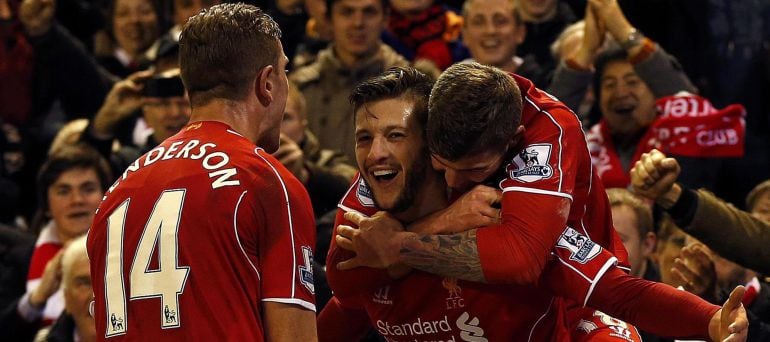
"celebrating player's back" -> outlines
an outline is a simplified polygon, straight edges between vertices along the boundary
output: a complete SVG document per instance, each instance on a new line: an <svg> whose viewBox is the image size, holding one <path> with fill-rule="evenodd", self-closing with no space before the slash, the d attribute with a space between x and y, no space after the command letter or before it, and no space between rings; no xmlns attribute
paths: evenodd
<svg viewBox="0 0 770 342"><path fill-rule="evenodd" d="M278 39L280 32L274 22L255 7L241 4L218 5L190 19L184 29L180 41L182 74L193 107L191 121L182 131L135 161L109 189L98 211L88 238L88 246L95 296L94 315L98 337L110 339L160 338L164 340L315 340L315 325L312 268L310 264L315 238L312 208L307 194L300 182L269 154L278 147L278 135L288 89L285 67L287 62Z"/></svg>

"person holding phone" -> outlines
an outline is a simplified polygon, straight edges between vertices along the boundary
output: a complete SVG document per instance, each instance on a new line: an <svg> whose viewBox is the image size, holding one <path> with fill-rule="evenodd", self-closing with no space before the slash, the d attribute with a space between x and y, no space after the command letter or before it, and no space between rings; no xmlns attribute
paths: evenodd
<svg viewBox="0 0 770 342"><path fill-rule="evenodd" d="M113 172L120 173L134 160L154 147L160 142L174 135L188 122L190 115L190 105L179 75L179 68L154 75L152 70L138 72L115 84L97 114L78 140L95 148L106 158L108 158ZM134 136L148 134L138 145L124 145L116 149L112 149L117 132L124 129L132 129Z"/></svg>

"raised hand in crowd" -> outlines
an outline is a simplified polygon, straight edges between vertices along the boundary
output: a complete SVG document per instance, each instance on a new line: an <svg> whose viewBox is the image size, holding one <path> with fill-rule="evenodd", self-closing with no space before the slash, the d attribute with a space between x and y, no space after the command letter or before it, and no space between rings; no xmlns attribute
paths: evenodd
<svg viewBox="0 0 770 342"><path fill-rule="evenodd" d="M309 173L305 165L305 158L303 150L299 145L284 134L280 134L280 144L278 149L272 155L277 159L296 177L303 183L306 183L309 177Z"/></svg>
<svg viewBox="0 0 770 342"><path fill-rule="evenodd" d="M617 0L588 0L589 7L593 8L598 20L604 23L606 29L619 44L628 52L629 56L634 56L642 49L641 38L642 37L626 18Z"/></svg>
<svg viewBox="0 0 770 342"><path fill-rule="evenodd" d="M581 67L587 69L591 67L598 53L599 48L603 45L605 36L606 28L604 22L598 18L592 6L586 6L584 21L582 40L578 49L572 57L575 62Z"/></svg>
<svg viewBox="0 0 770 342"><path fill-rule="evenodd" d="M143 81L149 78L153 75L153 71L149 70L144 70L130 75L125 79L116 83L109 92L103 104L94 118L93 123L93 129L92 133L97 137L102 138L112 138L116 125L136 111L139 110L144 103L144 98L142 94L143 86Z"/></svg>
<svg viewBox="0 0 770 342"><path fill-rule="evenodd" d="M681 257L676 259L672 271L673 276L680 280L684 289L712 303L716 302L717 290L717 277L714 262L706 251L702 244L693 244L684 247L681 251Z"/></svg>
<svg viewBox="0 0 770 342"><path fill-rule="evenodd" d="M55 0L24 0L21 4L19 11L19 18L23 25L28 35L33 37L40 36L48 32L53 24L55 11Z"/></svg>
<svg viewBox="0 0 770 342"><path fill-rule="evenodd" d="M43 307L50 297L54 295L59 290L62 280L62 265L61 261L64 248L61 249L46 265L45 269L38 285L29 295L29 303L35 307Z"/></svg>
<svg viewBox="0 0 770 342"><path fill-rule="evenodd" d="M681 168L676 159L667 157L660 151L654 149L648 153L643 153L630 172L631 182L634 192L641 196L657 201L663 208L669 208L674 205L682 190L676 181L681 172Z"/></svg>

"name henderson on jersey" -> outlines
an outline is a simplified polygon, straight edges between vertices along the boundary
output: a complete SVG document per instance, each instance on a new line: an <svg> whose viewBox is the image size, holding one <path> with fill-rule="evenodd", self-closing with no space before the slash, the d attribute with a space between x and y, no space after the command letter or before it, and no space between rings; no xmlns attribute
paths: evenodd
<svg viewBox="0 0 770 342"><path fill-rule="evenodd" d="M211 184L212 189L215 189L227 186L237 186L241 184L237 178L238 173L235 167L223 168L229 165L230 157L226 153L219 151L209 151L209 149L214 149L218 145L209 142L201 144L200 140L194 139L174 142L168 146L168 150L163 146L158 146L136 160L123 172L122 177L115 182L108 190L107 193L111 193L127 176L131 172L139 171L140 167L145 167L159 161L181 158L195 160L201 160L201 164L203 168L210 171L208 175L213 181Z"/></svg>

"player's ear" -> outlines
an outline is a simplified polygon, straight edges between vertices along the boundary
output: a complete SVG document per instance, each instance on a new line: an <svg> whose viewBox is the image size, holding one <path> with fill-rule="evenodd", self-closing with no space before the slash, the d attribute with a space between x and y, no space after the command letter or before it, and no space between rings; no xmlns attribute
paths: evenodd
<svg viewBox="0 0 770 342"><path fill-rule="evenodd" d="M275 70L273 65L269 65L264 67L258 71L257 76L255 80L255 90L257 98L262 105L266 107L272 103L273 99L273 93L275 86L271 77Z"/></svg>

